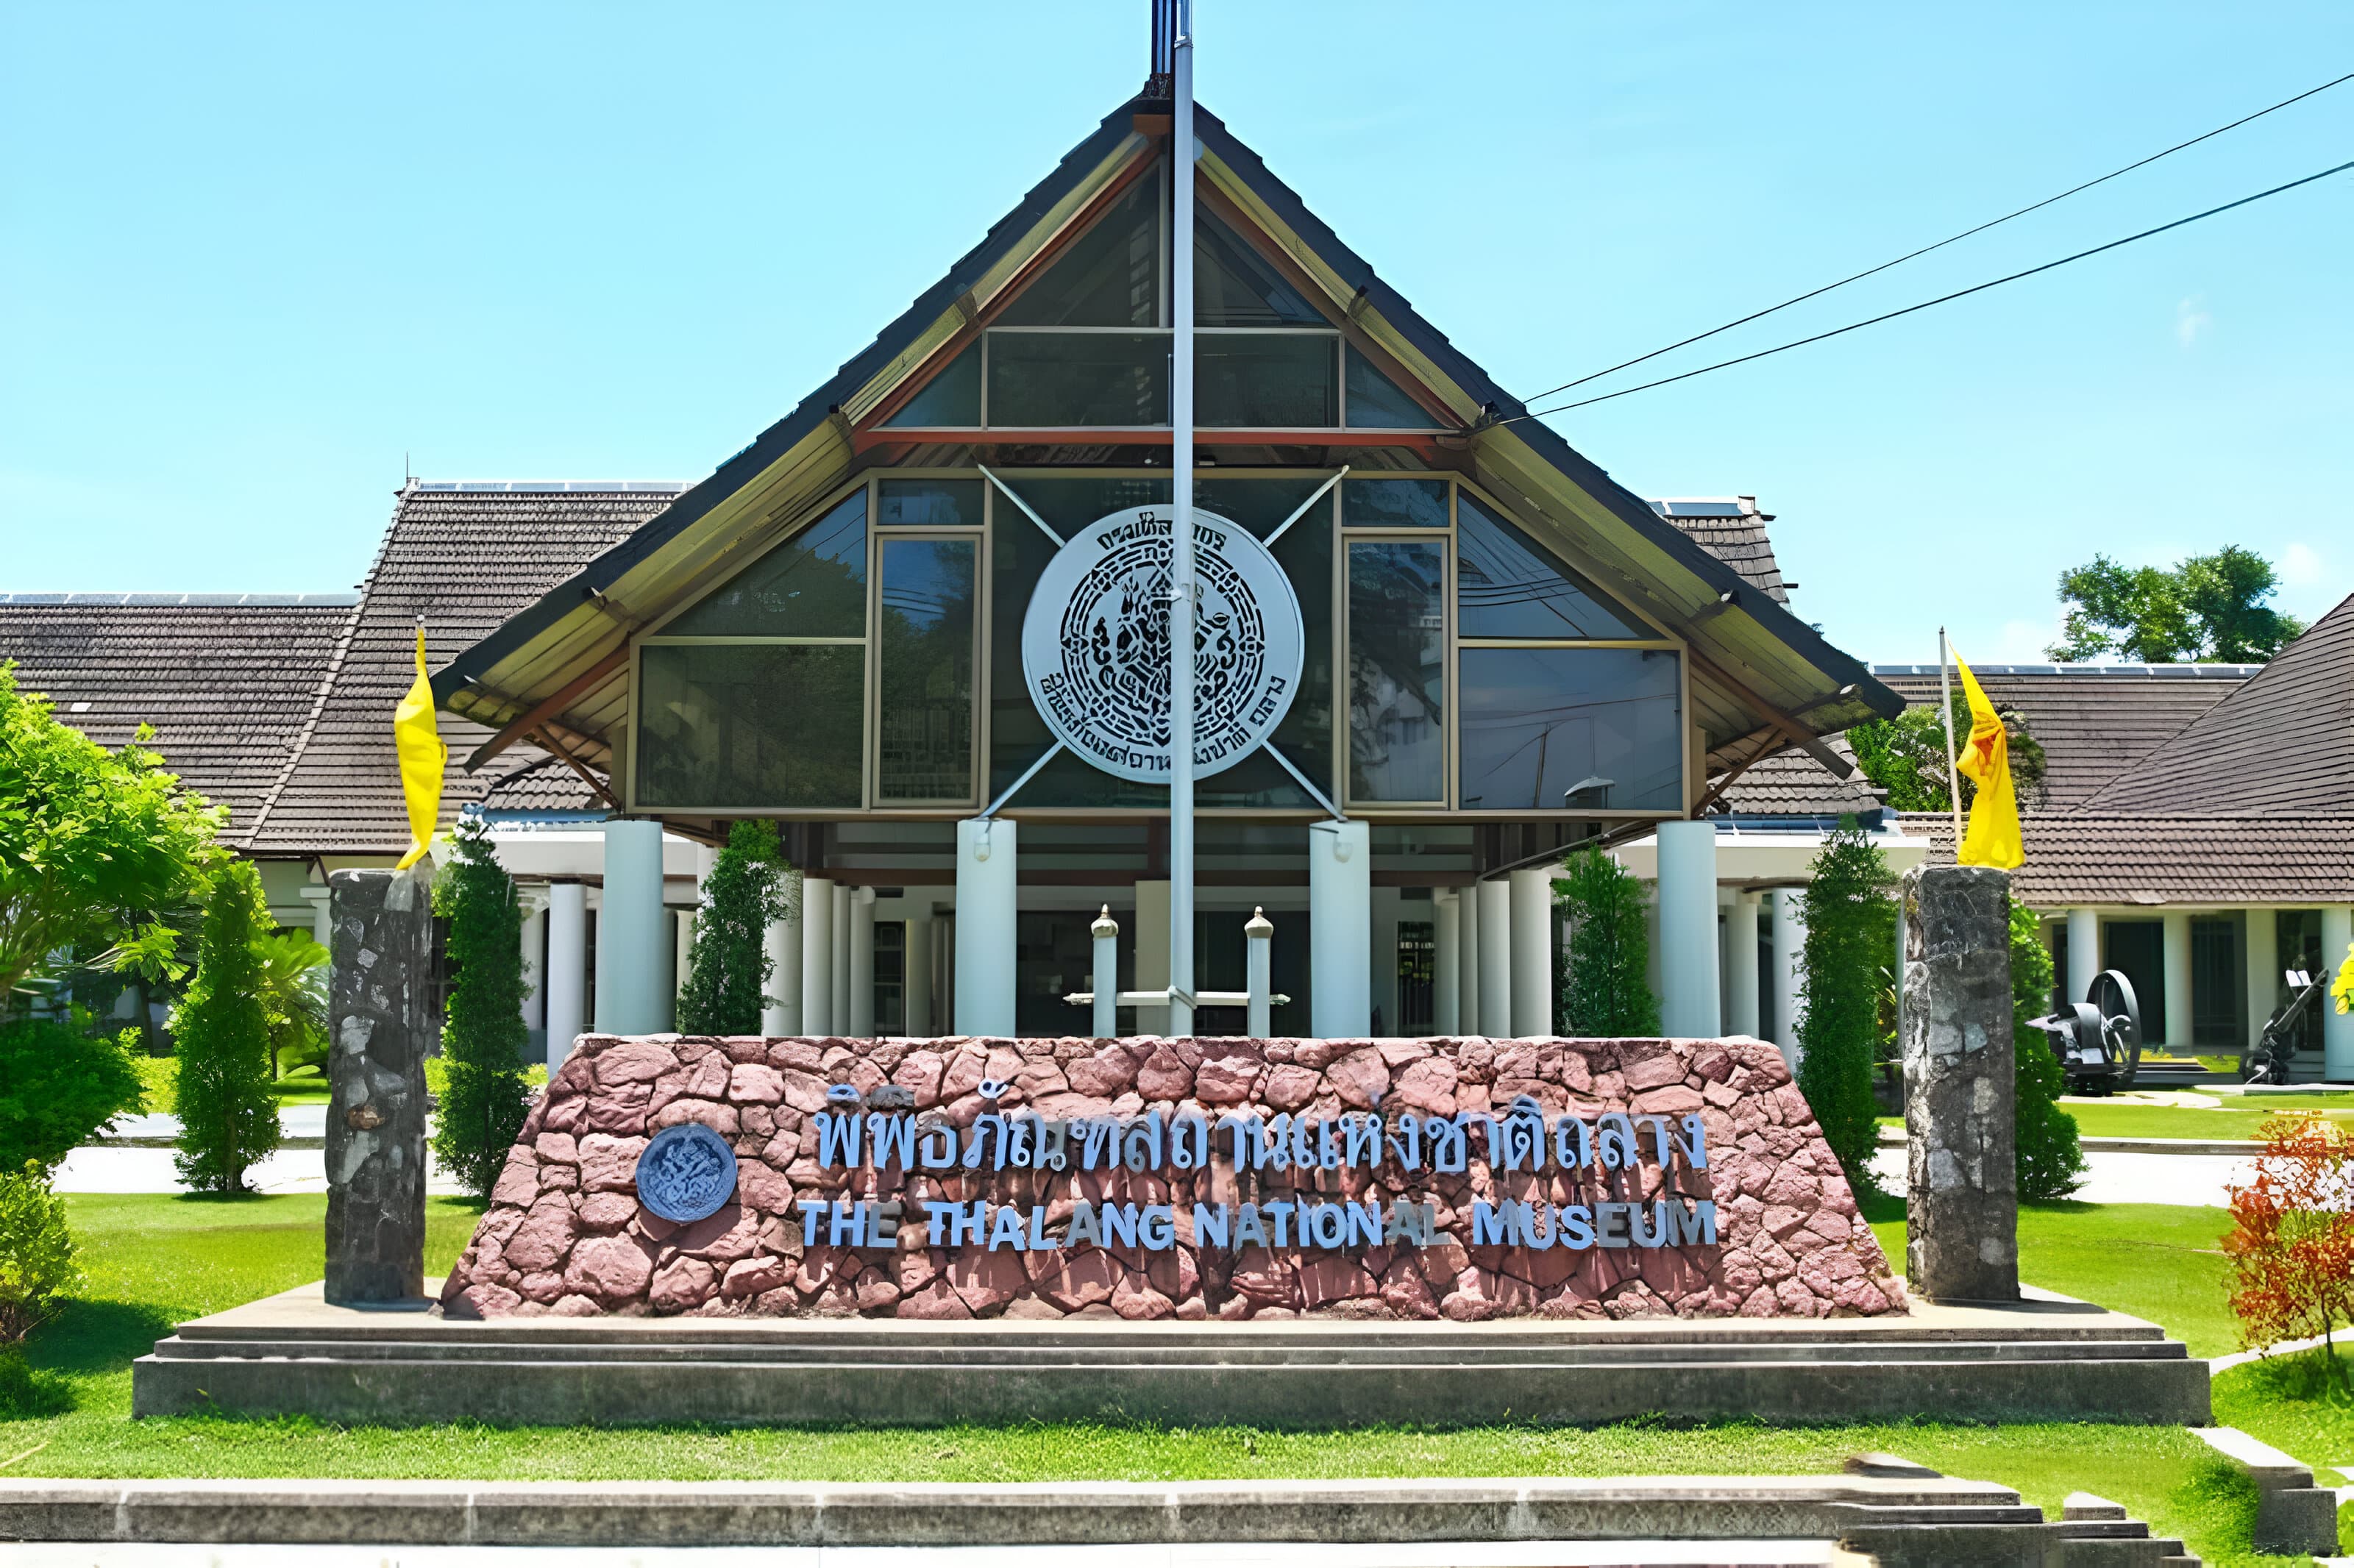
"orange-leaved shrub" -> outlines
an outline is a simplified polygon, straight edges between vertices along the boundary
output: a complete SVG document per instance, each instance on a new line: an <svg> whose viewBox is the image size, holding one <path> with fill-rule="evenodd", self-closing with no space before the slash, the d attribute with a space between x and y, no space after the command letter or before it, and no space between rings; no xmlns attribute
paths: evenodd
<svg viewBox="0 0 2354 1568"><path fill-rule="evenodd" d="M2258 1347L2290 1340L2327 1336L2339 1324L2354 1323L2354 1132L2310 1114L2268 1119L2261 1128L2264 1148L2254 1159L2252 1181L2227 1186L2234 1226L2221 1243L2232 1270L2231 1304L2240 1321L2243 1345ZM2326 1350L2335 1370L2334 1345Z"/></svg>

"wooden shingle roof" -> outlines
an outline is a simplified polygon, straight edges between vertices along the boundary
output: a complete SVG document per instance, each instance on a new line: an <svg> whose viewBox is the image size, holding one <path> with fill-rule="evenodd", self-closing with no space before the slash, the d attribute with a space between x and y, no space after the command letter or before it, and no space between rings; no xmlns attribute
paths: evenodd
<svg viewBox="0 0 2354 1568"><path fill-rule="evenodd" d="M2115 815L2081 812L2028 814L2021 819L2026 861L2010 874L2020 900L2041 911L2083 906L2276 905L2299 906L2354 903L2354 813L2313 817L2237 815L2205 817ZM1931 840L1931 863L1951 864L1954 830L1947 813L1905 813L1899 820L1909 833Z"/></svg>

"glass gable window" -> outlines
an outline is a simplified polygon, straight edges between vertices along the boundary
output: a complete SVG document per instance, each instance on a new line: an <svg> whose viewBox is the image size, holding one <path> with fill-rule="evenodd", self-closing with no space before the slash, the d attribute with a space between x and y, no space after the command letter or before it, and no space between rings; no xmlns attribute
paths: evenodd
<svg viewBox="0 0 2354 1568"><path fill-rule="evenodd" d="M1432 429L1438 422L1353 345L1346 348L1347 424L1352 428L1383 429Z"/></svg>
<svg viewBox="0 0 2354 1568"><path fill-rule="evenodd" d="M1218 428L1325 429L1337 425L1339 414L1336 355L1339 340L1329 334L1221 333L1196 335L1196 418L1199 425Z"/></svg>
<svg viewBox="0 0 2354 1568"><path fill-rule="evenodd" d="M976 343L960 351L936 376L915 394L901 409L884 422L886 427L972 427L981 425L981 347Z"/></svg>
<svg viewBox="0 0 2354 1568"><path fill-rule="evenodd" d="M1075 238L1059 257L998 314L999 324L1028 326L1151 327L1162 324L1160 305L1162 260L1159 208L1161 181L1150 173L1136 180L1086 232Z"/></svg>
<svg viewBox="0 0 2354 1568"><path fill-rule="evenodd" d="M1460 652L1460 805L1467 810L1672 810L1681 807L1683 732L1678 655L1671 650L1599 648L1479 648Z"/></svg>
<svg viewBox="0 0 2354 1568"><path fill-rule="evenodd" d="M1206 327L1328 327L1328 319L1283 277L1280 271L1228 226L1208 211L1196 211L1195 324Z"/></svg>
<svg viewBox="0 0 2354 1568"><path fill-rule="evenodd" d="M877 487L877 524L882 526L960 528L981 526L983 520L984 481L977 479L931 479L912 481L882 481Z"/></svg>
<svg viewBox="0 0 2354 1568"><path fill-rule="evenodd" d="M866 588L866 494L863 486L800 534L766 555L662 630L664 637L704 636L856 638L864 636Z"/></svg>
<svg viewBox="0 0 2354 1568"><path fill-rule="evenodd" d="M860 806L865 649L860 644L648 643L640 652L636 800L641 806L761 810Z"/></svg>
<svg viewBox="0 0 2354 1568"><path fill-rule="evenodd" d="M1171 338L1166 333L1108 333L998 332L989 334L987 421L991 427L1149 427L1168 425Z"/></svg>
<svg viewBox="0 0 2354 1568"><path fill-rule="evenodd" d="M1458 497L1459 636L1467 639L1649 640L1655 637L1578 575L1464 490Z"/></svg>
<svg viewBox="0 0 2354 1568"><path fill-rule="evenodd" d="M1356 801L1439 801L1445 798L1445 566L1444 541L1356 541L1349 544L1350 797Z"/></svg>
<svg viewBox="0 0 2354 1568"><path fill-rule="evenodd" d="M1342 523L1349 527L1408 527L1443 529L1448 525L1448 482L1443 479L1352 479L1342 482Z"/></svg>
<svg viewBox="0 0 2354 1568"><path fill-rule="evenodd" d="M964 800L972 793L973 673L978 540L885 539L879 547L880 604L876 635L879 673L877 798L892 800Z"/></svg>

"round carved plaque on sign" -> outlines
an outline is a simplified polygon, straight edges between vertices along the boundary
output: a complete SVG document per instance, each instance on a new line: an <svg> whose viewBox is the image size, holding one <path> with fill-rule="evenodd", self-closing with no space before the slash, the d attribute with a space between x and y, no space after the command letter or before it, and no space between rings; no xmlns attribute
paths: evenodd
<svg viewBox="0 0 2354 1568"><path fill-rule="evenodd" d="M1024 615L1022 647L1024 673L1036 708L1056 737L1097 768L1129 781L1166 785L1170 773L1171 662L1168 657L1172 516L1168 506L1144 506L1112 513L1076 534L1047 564ZM1271 736L1298 694L1305 640L1299 602L1288 577L1267 547L1244 527L1198 508L1193 511L1199 600L1196 620L1194 772L1204 778L1234 766Z"/></svg>
<svg viewBox="0 0 2354 1568"><path fill-rule="evenodd" d="M728 1144L709 1128L697 1122L676 1124L656 1134L642 1152L636 1168L635 1181L641 1201L658 1216L680 1224L700 1220L716 1212L734 1193L737 1181L737 1160Z"/></svg>

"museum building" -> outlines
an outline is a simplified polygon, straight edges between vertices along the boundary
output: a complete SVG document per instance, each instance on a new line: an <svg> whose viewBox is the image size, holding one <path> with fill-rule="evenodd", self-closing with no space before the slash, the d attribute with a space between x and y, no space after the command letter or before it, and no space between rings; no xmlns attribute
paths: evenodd
<svg viewBox="0 0 2354 1568"><path fill-rule="evenodd" d="M535 746L608 799L597 939L598 1027L628 1033L664 1028L677 959L664 912L664 836L712 843L733 818L773 817L804 880L795 918L778 927L771 1033L1086 1033L1091 927L1107 909L1120 927L1121 991L1165 989L1170 908L1168 774L1172 158L1169 104L1149 91L1114 112L876 342L705 481L674 496L437 671L440 704L489 736L460 758L477 770ZM1271 921L1275 1033L1550 1033L1555 957L1549 881L1569 847L1659 836L1659 979L1670 1033L1715 1034L1723 1016L1714 829L1700 820L1752 763L1795 748L1840 776L1852 765L1821 738L1903 702L1760 587L1537 423L1344 245L1213 115L1199 111L1194 160L1198 604L1195 853L1200 989L1242 989L1246 920ZM1241 1008L1204 1007L1198 1033L1239 1033ZM1122 1009L1122 1031L1161 1028L1164 1010Z"/></svg>

